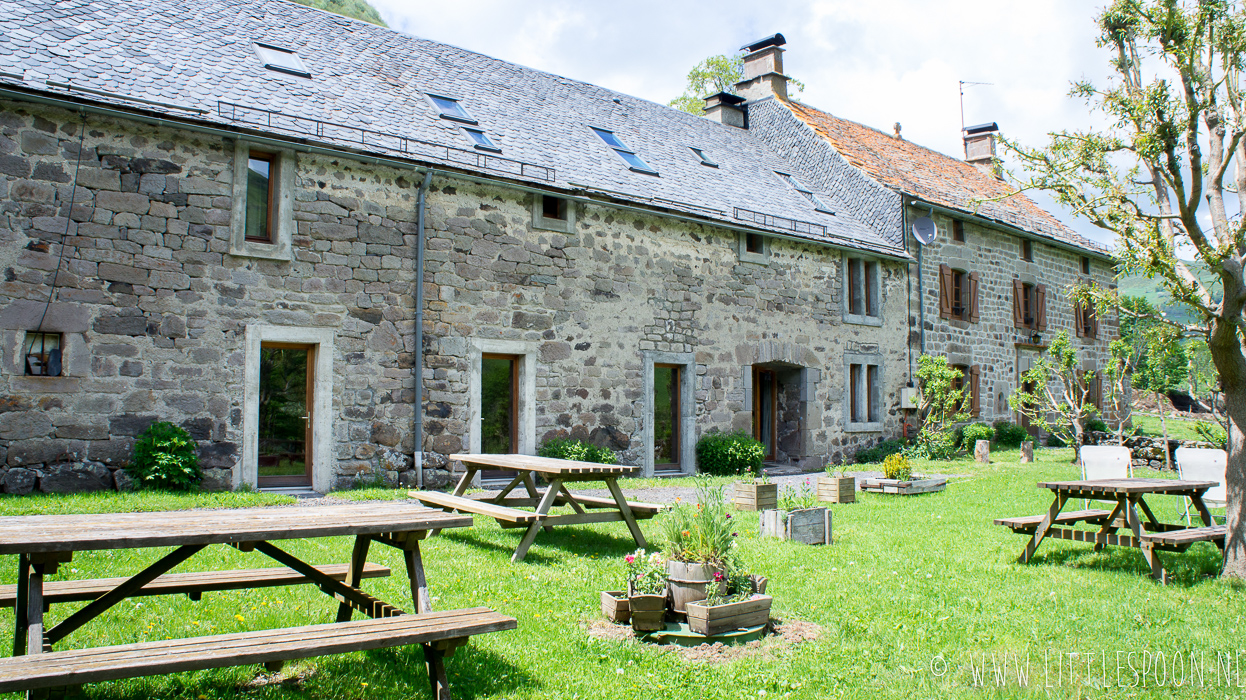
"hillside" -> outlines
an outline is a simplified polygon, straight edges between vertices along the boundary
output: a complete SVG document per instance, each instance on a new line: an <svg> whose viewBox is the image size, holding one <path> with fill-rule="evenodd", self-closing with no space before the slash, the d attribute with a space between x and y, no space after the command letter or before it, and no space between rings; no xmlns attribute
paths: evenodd
<svg viewBox="0 0 1246 700"><path fill-rule="evenodd" d="M1143 277L1129 277L1118 280L1118 288L1122 295L1143 297L1162 310L1171 318L1179 322L1188 322L1194 319L1187 307L1174 303L1157 279L1150 279ZM1211 289L1213 297L1218 300L1220 296L1219 281L1201 264L1191 264L1192 269L1202 282Z"/></svg>
<svg viewBox="0 0 1246 700"><path fill-rule="evenodd" d="M365 0L292 0L299 4L331 12L386 27L388 26L381 17L378 11Z"/></svg>

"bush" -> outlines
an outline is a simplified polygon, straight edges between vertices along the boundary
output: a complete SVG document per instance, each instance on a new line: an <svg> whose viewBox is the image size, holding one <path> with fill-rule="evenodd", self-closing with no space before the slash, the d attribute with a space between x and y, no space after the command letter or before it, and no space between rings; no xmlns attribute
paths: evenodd
<svg viewBox="0 0 1246 700"><path fill-rule="evenodd" d="M882 441L873 447L858 450L854 456L854 461L859 464L872 463L880 463L888 456L901 452L905 445L905 441L901 439L892 439Z"/></svg>
<svg viewBox="0 0 1246 700"><path fill-rule="evenodd" d="M1047 437L1046 444L1049 447L1058 448L1067 447L1067 445L1059 436L1052 434Z"/></svg>
<svg viewBox="0 0 1246 700"><path fill-rule="evenodd" d="M946 460L954 459L959 453L955 432L951 430L943 431L928 431L924 433L924 439L905 447L900 453L909 459Z"/></svg>
<svg viewBox="0 0 1246 700"><path fill-rule="evenodd" d="M141 488L156 488L172 490L189 490L197 487L202 478L197 457L197 445L186 430L167 422L156 422L139 436L135 444L133 461L126 469Z"/></svg>
<svg viewBox="0 0 1246 700"><path fill-rule="evenodd" d="M1092 418L1085 423L1085 432L1089 433L1094 432L1109 432L1109 427L1104 421L1098 418Z"/></svg>
<svg viewBox="0 0 1246 700"><path fill-rule="evenodd" d="M1204 421L1197 421L1195 424L1195 429L1202 440L1217 446L1221 449L1227 449L1227 435L1225 430L1219 425L1215 423Z"/></svg>
<svg viewBox="0 0 1246 700"><path fill-rule="evenodd" d="M963 427L962 445L964 449L969 450L975 448L977 441L982 440L992 441L995 437L996 432L994 428L983 423L974 423Z"/></svg>
<svg viewBox="0 0 1246 700"><path fill-rule="evenodd" d="M762 443L756 440L743 430L731 433L714 432L706 435L699 440L695 448L698 468L703 473L725 476L744 474L760 475L765 449Z"/></svg>
<svg viewBox="0 0 1246 700"><path fill-rule="evenodd" d="M606 464L618 464L617 454L609 448L596 446L582 441L562 438L554 438L544 442L538 451L538 455L543 457Z"/></svg>
<svg viewBox="0 0 1246 700"><path fill-rule="evenodd" d="M906 480L910 478L912 474L912 469L908 458L901 454L893 454L885 459L883 463L883 468L885 479Z"/></svg>
<svg viewBox="0 0 1246 700"><path fill-rule="evenodd" d="M964 433L965 425L959 425L950 430L950 435L951 443L954 448L961 448L964 438Z"/></svg>
<svg viewBox="0 0 1246 700"><path fill-rule="evenodd" d="M1019 448L1022 442L1029 438L1027 431L1021 426L1015 424L1007 420L1002 420L994 422L995 436L996 442L999 447L1006 448Z"/></svg>

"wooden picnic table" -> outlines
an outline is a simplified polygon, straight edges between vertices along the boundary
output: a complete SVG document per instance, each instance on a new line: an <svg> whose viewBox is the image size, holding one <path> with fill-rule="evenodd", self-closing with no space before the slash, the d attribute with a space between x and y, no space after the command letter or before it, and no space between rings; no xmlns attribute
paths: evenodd
<svg viewBox="0 0 1246 700"><path fill-rule="evenodd" d="M542 527L548 530L561 525L624 521L638 547L648 546L636 520L652 517L664 509L662 505L627 501L617 483L618 477L633 474L638 467L613 465L512 454L454 454L449 458L463 462L466 469L452 494L429 491L414 491L409 494L427 505L451 511L479 514L495 518L502 527L527 527L526 532L512 556L512 562L522 561ZM486 469L515 470L516 476L497 494L464 495L478 472ZM611 495L609 499L571 493L565 483L603 480ZM556 505L568 505L576 512L563 515L551 515L550 510ZM549 483L543 492L535 484L535 474L539 474ZM527 490L527 497L508 495L521 485ZM520 507L535 507L534 511L519 510Z"/></svg>
<svg viewBox="0 0 1246 700"><path fill-rule="evenodd" d="M1139 548L1150 567L1152 576L1162 582L1167 582L1167 574L1159 555L1160 551L1185 552L1194 542L1213 541L1223 552L1227 527L1215 525L1201 495L1218 483L1207 481L1186 481L1171 479L1128 478L1121 479L1039 482L1037 487L1052 490L1055 499L1046 514L996 519L995 524L1010 527L1014 532L1031 536L1019 558L1020 563L1029 562L1044 539L1050 537L1092 543L1096 552L1108 545ZM1167 495L1187 498L1204 521L1202 528L1160 522L1143 498L1149 495ZM1063 513L1063 507L1072 499L1093 499L1115 503L1113 510L1091 509ZM1096 525L1098 530L1081 530L1071 527L1078 524ZM1117 530L1127 528L1131 534L1117 535Z"/></svg>
<svg viewBox="0 0 1246 700"><path fill-rule="evenodd" d="M0 555L19 555L17 584L0 591L0 600L15 606L14 658L0 659L0 693L18 690L37 691L95 681L257 663L276 670L285 660L416 643L422 644L435 699L450 698L443 658L474 634L515 628L515 620L484 608L433 613L418 542L431 530L471 526L471 518L433 511L408 503L369 502L341 505L158 512L0 517ZM195 599L205 591L258 587L312 583L338 602L336 623L88 649L53 651L53 645L123 600L134 596L186 593ZM173 550L129 578L45 583L45 579L77 552L174 546ZM414 615L364 592L360 585L364 578L388 575L389 569L366 563L372 541L402 550L410 583ZM206 547L222 543L246 552L257 551L277 561L284 567L227 572L167 573ZM356 539L348 565L313 566L274 544L283 540L351 535ZM43 624L46 606L74 600L92 601L49 629ZM354 610L373 619L351 621Z"/></svg>

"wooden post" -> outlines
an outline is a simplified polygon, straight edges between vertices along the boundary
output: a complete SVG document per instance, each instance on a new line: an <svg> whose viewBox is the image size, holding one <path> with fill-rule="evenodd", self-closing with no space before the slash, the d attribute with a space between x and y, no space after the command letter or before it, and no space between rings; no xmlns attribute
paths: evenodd
<svg viewBox="0 0 1246 700"><path fill-rule="evenodd" d="M990 462L990 440L977 440L975 446L975 451L974 453L976 462L986 464Z"/></svg>
<svg viewBox="0 0 1246 700"><path fill-rule="evenodd" d="M353 548L349 571L344 584L355 589L360 587L363 571L365 567L371 539L365 535L357 535ZM337 622L346 622L352 618L353 609L349 602L343 600L340 604L336 619Z"/></svg>
<svg viewBox="0 0 1246 700"><path fill-rule="evenodd" d="M1021 443L1020 452L1020 463L1030 463L1034 462L1034 444L1032 440L1026 440Z"/></svg>

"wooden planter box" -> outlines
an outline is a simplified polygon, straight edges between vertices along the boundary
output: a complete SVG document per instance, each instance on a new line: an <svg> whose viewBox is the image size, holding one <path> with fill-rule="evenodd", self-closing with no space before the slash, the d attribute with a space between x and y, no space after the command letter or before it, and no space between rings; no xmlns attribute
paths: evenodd
<svg viewBox="0 0 1246 700"><path fill-rule="evenodd" d="M891 494L910 495L942 491L946 488L947 478L935 478L927 479L919 476L904 480L880 479L862 479L861 490L878 493Z"/></svg>
<svg viewBox="0 0 1246 700"><path fill-rule="evenodd" d="M688 625L692 631L703 635L712 636L739 629L761 626L769 622L772 600L770 596L759 594L748 600L717 606L706 606L701 603L689 603L687 607L688 613Z"/></svg>
<svg viewBox="0 0 1246 700"><path fill-rule="evenodd" d="M601 593L601 607L603 615L612 623L627 624L630 620L630 610L629 599L625 591L607 591Z"/></svg>
<svg viewBox="0 0 1246 700"><path fill-rule="evenodd" d="M824 506L793 511L773 510L762 511L760 519L760 537L774 537L809 544L832 544L832 520L831 511Z"/></svg>
<svg viewBox="0 0 1246 700"><path fill-rule="evenodd" d="M633 630L637 632L646 632L664 629L665 621L667 591L665 590L658 594L637 594L629 584L628 604L630 613L630 619Z"/></svg>
<svg viewBox="0 0 1246 700"><path fill-rule="evenodd" d="M833 503L850 503L855 502L856 482L855 477L849 476L839 477L827 475L818 477L817 482L817 497L819 501Z"/></svg>
<svg viewBox="0 0 1246 700"><path fill-rule="evenodd" d="M753 482L735 482L734 487L733 498L735 507L740 510L755 511L761 511L776 508L778 498L778 484L774 483L765 484Z"/></svg>

